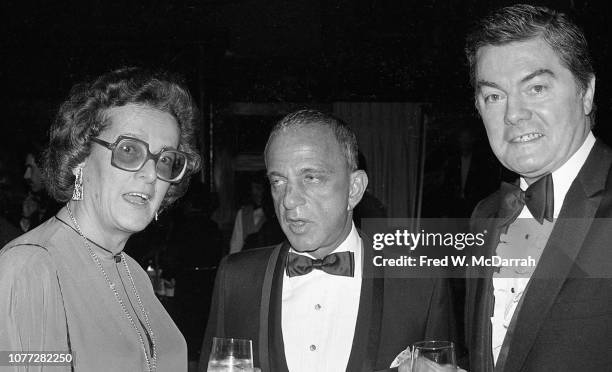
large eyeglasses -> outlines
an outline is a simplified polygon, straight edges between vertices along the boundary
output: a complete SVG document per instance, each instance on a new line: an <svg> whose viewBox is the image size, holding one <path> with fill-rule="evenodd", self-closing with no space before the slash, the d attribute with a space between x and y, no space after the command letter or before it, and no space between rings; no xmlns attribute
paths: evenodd
<svg viewBox="0 0 612 372"><path fill-rule="evenodd" d="M187 171L188 155L182 151L167 149L162 149L157 155L150 152L148 143L136 138L121 135L113 144L97 138L92 138L92 141L105 147L112 151L111 165L115 167L126 171L135 172L140 171L149 159L154 159L158 179L172 183L176 183L180 181Z"/></svg>

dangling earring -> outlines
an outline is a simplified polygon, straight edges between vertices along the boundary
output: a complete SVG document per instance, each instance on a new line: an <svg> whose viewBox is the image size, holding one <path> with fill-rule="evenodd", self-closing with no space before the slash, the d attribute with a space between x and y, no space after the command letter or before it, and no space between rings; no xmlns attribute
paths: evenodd
<svg viewBox="0 0 612 372"><path fill-rule="evenodd" d="M156 210L155 215L154 217L155 221L158 221L158 211L157 212Z"/></svg>
<svg viewBox="0 0 612 372"><path fill-rule="evenodd" d="M72 200L74 200L78 201L83 200L83 188L82 171L82 167L78 167L77 170L75 177L74 187L73 191Z"/></svg>

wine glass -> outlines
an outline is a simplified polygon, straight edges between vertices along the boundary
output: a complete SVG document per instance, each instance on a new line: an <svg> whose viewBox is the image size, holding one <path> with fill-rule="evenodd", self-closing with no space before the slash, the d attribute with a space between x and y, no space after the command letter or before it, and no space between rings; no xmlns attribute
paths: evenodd
<svg viewBox="0 0 612 372"><path fill-rule="evenodd" d="M246 371L253 371L253 362L252 341L244 339L224 338L220 338L214 337L213 340L211 352L209 359L207 372L223 372Z"/></svg>
<svg viewBox="0 0 612 372"><path fill-rule="evenodd" d="M412 372L452 372L457 371L456 358L453 343L448 341L423 341L413 344L412 359Z"/></svg>

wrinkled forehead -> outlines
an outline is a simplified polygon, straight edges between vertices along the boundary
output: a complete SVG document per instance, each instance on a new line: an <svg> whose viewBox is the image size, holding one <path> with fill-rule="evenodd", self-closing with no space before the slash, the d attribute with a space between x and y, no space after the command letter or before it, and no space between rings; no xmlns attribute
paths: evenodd
<svg viewBox="0 0 612 372"><path fill-rule="evenodd" d="M105 111L104 125L100 134L107 141L112 142L116 140L120 135L124 135L136 138L147 143L152 151L162 147L171 148L177 148L180 140L181 131L176 119L172 114L147 105L128 104L123 106L118 106L110 108Z"/></svg>

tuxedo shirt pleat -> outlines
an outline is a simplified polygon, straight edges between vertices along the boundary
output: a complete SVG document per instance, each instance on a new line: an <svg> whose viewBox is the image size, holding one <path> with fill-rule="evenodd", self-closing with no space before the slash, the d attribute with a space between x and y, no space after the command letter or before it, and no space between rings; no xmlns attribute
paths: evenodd
<svg viewBox="0 0 612 372"><path fill-rule="evenodd" d="M534 218L520 218L510 225L507 232L501 234L499 244L495 253L503 259L534 259L535 265L531 266L517 266L501 267L493 275L492 283L495 301L493 314L491 318L492 328L492 348L494 364L496 363L511 321L521 299L534 272L554 226L554 222L545 221L541 226Z"/></svg>

